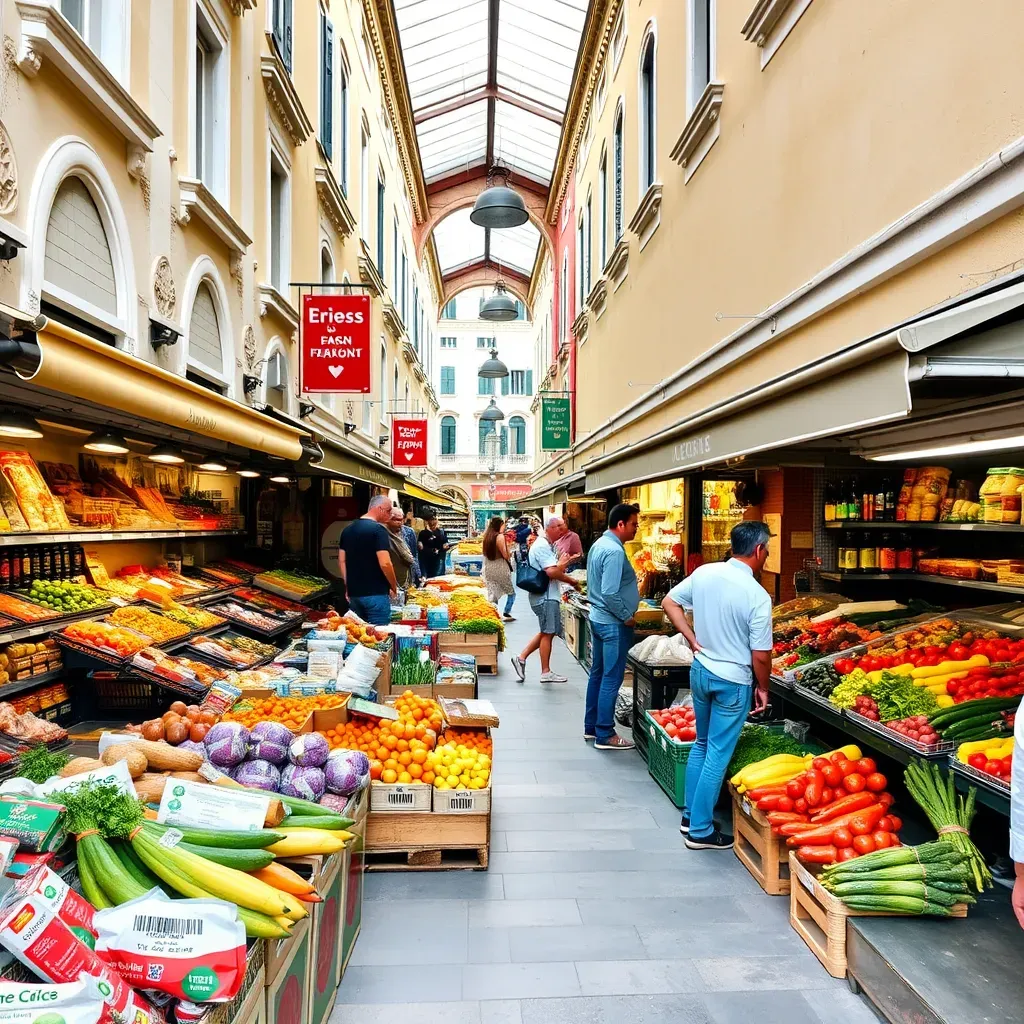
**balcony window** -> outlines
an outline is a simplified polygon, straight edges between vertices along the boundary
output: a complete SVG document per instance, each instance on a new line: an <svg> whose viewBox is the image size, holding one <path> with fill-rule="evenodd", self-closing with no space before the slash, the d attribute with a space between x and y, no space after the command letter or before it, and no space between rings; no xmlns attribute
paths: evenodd
<svg viewBox="0 0 1024 1024"><path fill-rule="evenodd" d="M441 455L454 455L456 451L456 419L452 416L444 416L441 422Z"/></svg>
<svg viewBox="0 0 1024 1024"><path fill-rule="evenodd" d="M513 455L526 455L526 427L525 420L519 416L513 416L509 421L508 429L509 433L509 453Z"/></svg>
<svg viewBox="0 0 1024 1024"><path fill-rule="evenodd" d="M440 395L455 395L455 367L449 366L442 366L440 380Z"/></svg>
<svg viewBox="0 0 1024 1024"><path fill-rule="evenodd" d="M55 5L90 48L100 59L113 75L127 85L127 71L125 60L124 14L120 0L60 0Z"/></svg>

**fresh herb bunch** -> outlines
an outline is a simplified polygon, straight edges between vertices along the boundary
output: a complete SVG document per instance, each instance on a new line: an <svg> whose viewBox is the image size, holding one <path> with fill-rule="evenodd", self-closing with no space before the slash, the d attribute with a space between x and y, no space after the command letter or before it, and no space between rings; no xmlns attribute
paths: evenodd
<svg viewBox="0 0 1024 1024"><path fill-rule="evenodd" d="M17 767L17 776L28 780L36 784L42 784L52 777L58 775L71 760L71 756L63 752L54 752L48 749L45 744L40 744L29 749L19 755Z"/></svg>
<svg viewBox="0 0 1024 1024"><path fill-rule="evenodd" d="M116 784L93 780L83 782L62 792L59 798L65 807L67 829L69 833L77 834L97 828L106 839L127 838L132 829L140 825L143 819L143 805L135 796L127 794Z"/></svg>
<svg viewBox="0 0 1024 1024"><path fill-rule="evenodd" d="M853 708L856 697L870 692L872 683L865 671L856 668L854 671L844 676L832 692L829 699L835 706L843 708Z"/></svg>
<svg viewBox="0 0 1024 1024"><path fill-rule="evenodd" d="M789 735L772 732L763 726L753 725L744 725L726 773L728 779L749 765L773 755L786 753L799 754L803 752L801 745Z"/></svg>
<svg viewBox="0 0 1024 1024"><path fill-rule="evenodd" d="M883 671L880 681L872 685L869 692L876 703L881 722L921 715L928 715L938 707L935 695L925 688L915 685L913 679L909 676Z"/></svg>

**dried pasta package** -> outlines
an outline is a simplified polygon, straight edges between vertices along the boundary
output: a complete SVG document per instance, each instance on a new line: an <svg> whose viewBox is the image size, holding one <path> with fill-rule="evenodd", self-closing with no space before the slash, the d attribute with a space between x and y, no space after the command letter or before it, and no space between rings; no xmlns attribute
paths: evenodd
<svg viewBox="0 0 1024 1024"><path fill-rule="evenodd" d="M912 502L919 502L923 505L940 505L945 495L951 475L951 470L947 468L930 466L919 469L913 487L911 498Z"/></svg>

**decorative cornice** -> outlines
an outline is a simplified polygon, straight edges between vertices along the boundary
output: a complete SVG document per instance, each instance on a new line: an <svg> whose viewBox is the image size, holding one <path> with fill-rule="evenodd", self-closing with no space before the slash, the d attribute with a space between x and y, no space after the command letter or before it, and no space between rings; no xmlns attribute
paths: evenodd
<svg viewBox="0 0 1024 1024"><path fill-rule="evenodd" d="M743 37L758 46L763 47L770 33L795 0L757 0L741 29Z"/></svg>
<svg viewBox="0 0 1024 1024"><path fill-rule="evenodd" d="M685 169L707 135L718 119L724 96L724 82L710 82L704 89L671 152L670 157Z"/></svg>
<svg viewBox="0 0 1024 1024"><path fill-rule="evenodd" d="M364 284L370 286L372 296L379 297L385 293L386 287L376 266L375 261L370 254L365 241L360 239L360 252L358 256L358 266L360 281Z"/></svg>
<svg viewBox="0 0 1024 1024"><path fill-rule="evenodd" d="M638 235L639 245L641 252L659 224L663 187L661 183L655 182L649 187L628 224L629 229Z"/></svg>
<svg viewBox="0 0 1024 1024"><path fill-rule="evenodd" d="M268 100L292 140L294 146L300 146L313 132L313 126L303 107L301 100L288 71L277 52L269 31L267 36L271 52L262 54L260 63L262 77Z"/></svg>
<svg viewBox="0 0 1024 1024"><path fill-rule="evenodd" d="M406 335L402 341L402 354L407 363L411 365L417 365L419 360L419 356L411 340Z"/></svg>
<svg viewBox="0 0 1024 1024"><path fill-rule="evenodd" d="M424 385L424 393L434 412L438 412L440 407L437 396L431 383L428 380Z"/></svg>
<svg viewBox="0 0 1024 1024"><path fill-rule="evenodd" d="M545 213L546 220L551 224L555 223L574 167L583 127L596 89L596 81L609 46L616 18L624 0L592 0L585 25L564 118Z"/></svg>
<svg viewBox="0 0 1024 1024"><path fill-rule="evenodd" d="M257 5L257 0L230 0L231 9L233 14L237 17L242 17L247 10L255 10Z"/></svg>
<svg viewBox="0 0 1024 1024"><path fill-rule="evenodd" d="M582 308L572 324L572 333L576 340L581 343L585 341L588 334L590 317L588 308Z"/></svg>
<svg viewBox="0 0 1024 1024"><path fill-rule="evenodd" d="M565 339L561 343L557 352L557 360L559 364L568 362L571 345L569 340Z"/></svg>
<svg viewBox="0 0 1024 1024"><path fill-rule="evenodd" d="M593 312L596 318L600 318L605 309L608 293L608 280L603 275L598 278L586 300L586 304L588 309Z"/></svg>
<svg viewBox="0 0 1024 1024"><path fill-rule="evenodd" d="M71 84L74 92L85 98L129 142L151 153L155 139L163 134L161 130L74 29L59 9L59 5L48 0L18 0L16 6L20 19L21 36L16 62L21 72L31 79L37 74L45 57Z"/></svg>
<svg viewBox="0 0 1024 1024"><path fill-rule="evenodd" d="M618 290L628 271L629 251L629 238L623 237L616 245L603 268L604 274L614 285L614 290Z"/></svg>
<svg viewBox="0 0 1024 1024"><path fill-rule="evenodd" d="M406 336L406 327L398 310L393 302L388 301L382 304L382 319L385 327L393 337L397 343L401 343Z"/></svg>
<svg viewBox="0 0 1024 1024"><path fill-rule="evenodd" d="M318 198L321 208L341 237L346 237L354 231L356 224L355 219L345 199L332 169L322 165L315 168L315 180Z"/></svg>
<svg viewBox="0 0 1024 1024"><path fill-rule="evenodd" d="M193 214L201 221L234 253L240 254L245 252L252 241L239 224L227 211L200 180L191 178L179 178L179 204L178 222L183 225L188 224Z"/></svg>
<svg viewBox="0 0 1024 1024"><path fill-rule="evenodd" d="M297 309L272 285L265 283L258 285L260 305L260 317L262 318L273 312L294 331L298 330L300 317Z"/></svg>
<svg viewBox="0 0 1024 1024"><path fill-rule="evenodd" d="M377 63L385 106L395 131L403 172L414 217L419 224L429 219L428 200L415 128L414 114L408 88L400 37L391 0L362 0L362 5Z"/></svg>

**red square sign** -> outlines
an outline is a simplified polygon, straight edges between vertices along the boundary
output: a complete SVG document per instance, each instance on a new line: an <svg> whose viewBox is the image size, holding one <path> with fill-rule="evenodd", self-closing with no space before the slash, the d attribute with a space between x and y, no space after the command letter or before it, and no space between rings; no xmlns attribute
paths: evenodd
<svg viewBox="0 0 1024 1024"><path fill-rule="evenodd" d="M427 467L427 419L394 419L392 425L392 454L393 464L396 468L407 467Z"/></svg>
<svg viewBox="0 0 1024 1024"><path fill-rule="evenodd" d="M367 295L302 295L300 390L304 393L371 393L370 324L370 301Z"/></svg>

